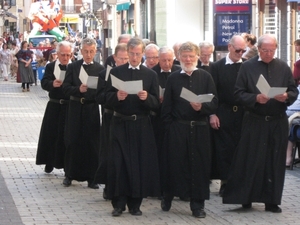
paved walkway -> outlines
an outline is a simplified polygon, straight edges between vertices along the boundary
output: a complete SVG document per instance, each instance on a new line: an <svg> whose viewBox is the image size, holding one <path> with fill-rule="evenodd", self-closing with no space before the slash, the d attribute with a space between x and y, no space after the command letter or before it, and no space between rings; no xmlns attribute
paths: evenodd
<svg viewBox="0 0 300 225"><path fill-rule="evenodd" d="M209 224L218 225L235 224L239 225L248 224L291 224L300 224L300 168L296 168L292 171L287 171L282 206L283 213L277 214L265 212L263 204L253 204L253 209L245 210L238 205L221 205L221 198L217 195L220 181L213 181L211 188L211 199L206 202L207 217L203 219L197 219L191 216L188 203L177 200L174 201L170 212L163 212L160 208L160 200L148 198L144 200L141 208L143 215L139 217L135 217L126 212L120 217L111 217L112 208L110 202L102 199L103 186L98 190L87 188L87 182L73 182L73 185L67 188L62 185L64 174L62 170L54 170L50 175L43 172L44 167L35 165L35 157L40 127L47 100L47 93L39 86L32 86L30 92L21 92L20 84L11 81L5 82L0 80L0 203L0 225L35 225L51 224L56 225L61 224L65 225L70 224L102 224L106 225L121 224L144 224L167 225L176 224L180 225L189 224Z"/></svg>

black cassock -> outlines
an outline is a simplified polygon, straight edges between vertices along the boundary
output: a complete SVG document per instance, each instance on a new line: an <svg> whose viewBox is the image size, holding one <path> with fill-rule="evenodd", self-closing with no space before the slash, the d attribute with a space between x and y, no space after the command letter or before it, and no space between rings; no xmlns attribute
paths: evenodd
<svg viewBox="0 0 300 225"><path fill-rule="evenodd" d="M226 56L220 60L212 64L211 69L211 74L215 82L216 87L218 95L218 108L216 114L220 121L220 126L218 130L212 129L212 136L216 153L216 161L215 165L218 169L219 179L223 180L227 180L228 176L228 172L230 167L235 150L240 138L241 130L241 125L244 112L243 107L236 102L234 96L234 88L240 67L242 63L225 64L226 62Z"/></svg>
<svg viewBox="0 0 300 225"><path fill-rule="evenodd" d="M201 69L197 69L189 76L179 70L171 74L168 78L165 91L164 98L162 105L162 117L166 127L165 139L166 149L166 164L164 164L164 185L163 183L164 191L173 196L186 197L190 197L193 199L202 200L209 199L209 184L211 164L211 159L210 126L208 120L209 115L215 113L218 101L216 96L208 103L203 103L200 111L195 111L187 100L180 97L183 86L197 95L204 94L212 94L216 95L216 89L211 75L207 72ZM198 121L199 124L192 126L186 123L189 121Z"/></svg>
<svg viewBox="0 0 300 225"><path fill-rule="evenodd" d="M268 64L258 60L258 55L243 63L240 69L235 88L235 97L238 103L246 107L242 125L242 129L241 138L236 150L229 173L228 182L225 189L223 197L223 203L236 204L247 204L253 202L257 202L280 205L284 182L286 153L288 138L288 122L286 114L287 105L291 104L297 99L298 91L292 76L291 70L286 63L279 59L274 59ZM266 79L271 87L287 87L288 98L288 102L280 102L272 98L265 104L260 104L256 102L256 96L260 93L256 84L261 73Z"/></svg>
<svg viewBox="0 0 300 225"><path fill-rule="evenodd" d="M149 196L160 196L159 176L157 152L151 121L149 116L150 110L156 110L159 104L158 93L158 85L157 76L155 72L141 65L139 70L128 69L129 63L118 67L111 70L111 74L124 81L143 80L143 89L148 92L148 98L144 101L140 100L136 94L129 94L124 101L118 101L117 96L117 90L112 86L110 77L107 82L106 103L113 108L115 112L125 115L137 114L137 120L123 120L121 117L113 116L111 124L110 147L108 157L108 179L106 187L110 198L123 196L127 196L135 198L141 198Z"/></svg>
<svg viewBox="0 0 300 225"><path fill-rule="evenodd" d="M68 99L63 92L62 87L53 88L53 81L56 79L53 73L54 73L55 63L59 63L56 61L46 65L45 72L42 80L41 81L41 85L43 89L49 92L48 95L50 99L47 104L41 127L36 158L36 164L39 165L45 164L54 167L58 169L64 168L64 158L65 152L64 133L66 113L68 103ZM66 66L60 65L59 66L61 70L66 70Z"/></svg>
<svg viewBox="0 0 300 225"><path fill-rule="evenodd" d="M76 100L70 100L67 116L66 131L65 137L66 137L65 173L66 176L73 180L84 181L94 181L94 176L98 166L98 159L100 144L100 121L99 106L95 99L96 93L96 89L92 89L88 88L88 91L84 93L80 93L79 88L81 84L79 77L81 66L84 68L89 76L95 76L99 77L100 72L105 68L98 63L94 62L94 64L88 65L82 65L84 60L80 60L68 65L65 79L63 83L63 90L66 95L72 98L76 98ZM84 98L83 104L79 101L77 101L80 98Z"/></svg>

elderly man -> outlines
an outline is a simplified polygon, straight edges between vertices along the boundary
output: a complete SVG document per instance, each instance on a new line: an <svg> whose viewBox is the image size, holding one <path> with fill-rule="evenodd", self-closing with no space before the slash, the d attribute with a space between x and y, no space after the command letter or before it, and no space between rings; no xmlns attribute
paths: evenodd
<svg viewBox="0 0 300 225"><path fill-rule="evenodd" d="M213 52L214 52L214 45L211 43L207 41L203 41L199 43L199 51L200 51L198 63L197 68L200 68L206 70L207 72L211 72L210 70L212 62L210 60L211 57Z"/></svg>
<svg viewBox="0 0 300 225"><path fill-rule="evenodd" d="M112 216L120 216L127 206L131 215L138 216L142 215L140 208L143 198L150 196L157 197L160 195L159 175L157 152L154 135L149 116L151 110L156 110L159 105L157 74L152 70L144 67L141 63L144 51L144 45L141 39L137 38L131 38L127 45L129 59L129 63L113 68L110 73L123 81L134 81L141 80L144 89L135 94L129 94L123 90L118 90L112 86L111 77L108 79L106 91L106 102L114 111L110 128L111 140L108 158L108 180L106 185L108 198L112 199L112 203L113 209Z"/></svg>
<svg viewBox="0 0 300 225"><path fill-rule="evenodd" d="M145 66L150 69L157 65L158 63L159 58L158 54L159 48L157 45L153 44L148 44L145 48L145 60L143 64Z"/></svg>
<svg viewBox="0 0 300 225"><path fill-rule="evenodd" d="M69 65L68 66L65 79L63 83L63 88L64 92L70 99L67 117L66 128L66 143L65 178L63 183L66 187L71 185L71 180L83 181L87 181L90 188L100 188L93 181L98 165L98 159L100 144L99 138L100 136L100 123L99 104L95 101L96 93L96 89L90 88L80 80L80 74L86 73L89 76L99 77L100 73L104 68L103 66L93 60L96 53L96 41L91 38L82 39L81 46L81 51L83 58Z"/></svg>
<svg viewBox="0 0 300 225"><path fill-rule="evenodd" d="M244 39L238 35L234 35L228 43L228 50L229 52L226 57L212 64L211 69L211 74L215 82L219 99L218 108L216 114L210 116L210 123L213 130L213 141L215 146L217 165L219 169L219 175L221 180L221 184L219 192L219 195L222 196L225 188L232 159L240 137L241 129L241 125L244 109L234 100L234 87L239 70L242 63L242 55L246 50L246 44Z"/></svg>
<svg viewBox="0 0 300 225"><path fill-rule="evenodd" d="M66 111L68 104L68 98L64 94L62 89L63 77L61 79L60 75L61 71L66 71L67 64L71 63L71 59L73 50L71 42L62 41L57 46L57 51L58 59L55 61L48 64L45 69L45 73L41 81L41 85L43 89L49 92L49 100L47 104L41 128L36 158L36 164L39 165L46 164L44 171L48 173L52 172L54 167L58 169L64 168L65 152L64 135Z"/></svg>
<svg viewBox="0 0 300 225"><path fill-rule="evenodd" d="M237 103L245 108L245 114L243 118L241 137L235 153L223 198L223 203L234 204L242 204L244 208L252 208L252 202L260 202L265 204L265 211L269 211L275 213L279 213L282 211L280 207L284 183L285 171L285 158L288 139L288 120L286 114L287 106L293 103L297 98L298 94L298 90L295 84L290 67L283 61L274 57L277 47L277 41L275 37L269 34L265 34L258 38L258 47L259 55L250 59L241 65L238 77L236 82L234 96ZM265 93L261 93L257 87L257 83L261 75L264 77L271 87L283 87L287 90L274 96L269 96Z"/></svg>
<svg viewBox="0 0 300 225"><path fill-rule="evenodd" d="M179 57L182 70L178 70L170 75L167 81L162 108L162 118L165 124L166 136L165 135L166 156L165 154L167 164L164 168L164 195L161 204L162 211L169 211L174 196L184 197L182 198L190 197L190 206L193 216L199 218L203 218L207 215L204 210L204 201L209 198L209 184L211 163L210 162L210 133L208 120L208 116L214 113L217 106L217 99L215 95L211 102L200 103L198 102L189 102L180 96L183 88L187 89L196 95L205 94L211 94L216 95L216 89L211 75L207 72L196 67L199 53L199 49L197 45L191 42L187 42L182 44L179 50Z"/></svg>

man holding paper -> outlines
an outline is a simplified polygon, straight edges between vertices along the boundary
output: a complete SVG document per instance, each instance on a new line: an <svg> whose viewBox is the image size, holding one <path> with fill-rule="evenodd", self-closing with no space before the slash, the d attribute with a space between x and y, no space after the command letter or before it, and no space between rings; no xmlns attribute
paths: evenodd
<svg viewBox="0 0 300 225"><path fill-rule="evenodd" d="M81 43L81 51L83 58L69 65L67 70L65 79L63 83L63 91L70 99L67 117L65 138L66 138L65 178L63 184L67 187L71 185L72 180L83 181L88 181L88 188L100 188L93 181L98 165L98 159L100 144L100 121L99 106L95 99L96 95L96 88L100 72L105 68L97 62L94 62L93 59L96 53L96 41L92 38L84 38Z"/></svg>
<svg viewBox="0 0 300 225"><path fill-rule="evenodd" d="M108 198L112 199L112 205L113 207L112 216L120 216L127 206L131 215L138 216L142 215L140 208L143 198L150 196L156 197L160 196L158 161L154 135L149 116L151 110L156 110L159 105L157 74L152 70L145 67L141 63L145 47L141 39L137 38L131 38L127 45L129 59L129 63L113 68L108 79L106 91L106 102L114 111L111 123L110 138L110 147L108 155L108 178L106 186Z"/></svg>
<svg viewBox="0 0 300 225"><path fill-rule="evenodd" d="M286 151L288 140L288 121L286 113L287 107L293 103L297 98L298 94L298 90L293 79L292 72L286 62L274 57L277 47L277 41L275 37L269 34L265 34L258 38L258 47L259 55L248 60L241 66L235 87L235 91L234 95L237 102L245 107L245 113L243 119L241 137L234 156L229 174L228 181L223 197L223 203L230 204L242 204L244 208L252 208L252 202L265 203L265 211L276 213L280 213L282 211L280 207L283 188L284 184ZM269 98L265 93L261 93L257 85L261 74L271 87L283 87L286 91Z"/></svg>
<svg viewBox="0 0 300 225"><path fill-rule="evenodd" d="M162 116L165 126L165 145L166 147L164 173L163 181L164 193L161 207L163 211L169 211L171 206L174 195L183 198L190 198L190 208L194 217L203 218L207 215L204 210L205 199L209 199L209 191L211 160L210 132L208 116L214 113L217 107L216 89L211 75L206 70L196 68L198 62L199 48L195 43L187 42L182 44L179 50L179 58L182 70L176 71L169 76L167 81L162 108ZM198 98L199 94L206 97L211 96L210 100ZM190 97L194 101L189 101Z"/></svg>
<svg viewBox="0 0 300 225"><path fill-rule="evenodd" d="M49 92L49 100L47 104L41 128L36 158L36 164L39 165L46 164L44 171L48 173L52 172L53 168L59 169L64 168L65 150L64 135L66 111L69 100L63 93L62 86L67 65L72 62L71 60L73 49L71 42L63 41L57 44L57 51L58 59L51 63L47 64L43 78L41 81L41 85L43 89Z"/></svg>

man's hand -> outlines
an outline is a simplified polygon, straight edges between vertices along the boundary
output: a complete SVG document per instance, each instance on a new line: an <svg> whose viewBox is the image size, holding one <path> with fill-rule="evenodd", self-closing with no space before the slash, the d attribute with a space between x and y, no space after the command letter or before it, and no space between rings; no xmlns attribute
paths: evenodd
<svg viewBox="0 0 300 225"><path fill-rule="evenodd" d="M142 90L144 91L139 91L138 94L137 94L140 100L146 100L148 95L147 91Z"/></svg>
<svg viewBox="0 0 300 225"><path fill-rule="evenodd" d="M128 95L128 93L124 91L119 90L117 93L117 97L119 101L125 100L125 99Z"/></svg>
<svg viewBox="0 0 300 225"><path fill-rule="evenodd" d="M82 84L81 84L79 89L81 93L83 93L87 92L88 87L86 86L88 85Z"/></svg>
<svg viewBox="0 0 300 225"><path fill-rule="evenodd" d="M61 80L55 79L53 82L53 87L60 87L61 86L63 82Z"/></svg>
<svg viewBox="0 0 300 225"><path fill-rule="evenodd" d="M256 97L256 101L261 104L266 104L268 102L270 98L263 94L258 94Z"/></svg>
<svg viewBox="0 0 300 225"><path fill-rule="evenodd" d="M210 118L210 124L213 129L218 130L220 126L220 122L218 117L215 115L211 115Z"/></svg>
<svg viewBox="0 0 300 225"><path fill-rule="evenodd" d="M281 102L285 102L288 98L288 94L286 93L282 94L281 94L274 97L274 99Z"/></svg>
<svg viewBox="0 0 300 225"><path fill-rule="evenodd" d="M202 103L190 102L190 104L195 111L200 111L202 107Z"/></svg>

